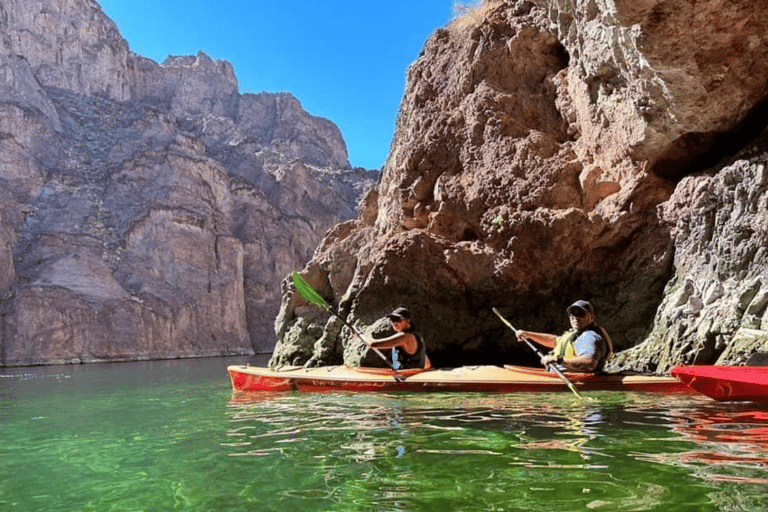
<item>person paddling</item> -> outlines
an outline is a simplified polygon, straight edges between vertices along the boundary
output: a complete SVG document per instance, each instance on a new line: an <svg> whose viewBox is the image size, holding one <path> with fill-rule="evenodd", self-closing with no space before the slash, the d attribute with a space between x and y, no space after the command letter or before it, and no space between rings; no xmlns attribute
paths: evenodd
<svg viewBox="0 0 768 512"><path fill-rule="evenodd" d="M562 371L585 372L597 372L602 371L604 364L611 356L613 352L612 342L606 331L596 324L596 318L593 306L588 301L579 300L570 305L567 309L572 329L568 331L559 337L551 334L523 331L518 331L518 340L525 338L553 350L549 354L542 357L541 362L545 367L551 364L557 364Z"/></svg>
<svg viewBox="0 0 768 512"><path fill-rule="evenodd" d="M431 368L431 364L427 356L424 342L411 321L410 311L404 307L400 307L385 316L391 321L392 328L396 331L394 335L369 341L363 340L368 346L378 349L392 349L393 368L398 369L422 368L427 369Z"/></svg>

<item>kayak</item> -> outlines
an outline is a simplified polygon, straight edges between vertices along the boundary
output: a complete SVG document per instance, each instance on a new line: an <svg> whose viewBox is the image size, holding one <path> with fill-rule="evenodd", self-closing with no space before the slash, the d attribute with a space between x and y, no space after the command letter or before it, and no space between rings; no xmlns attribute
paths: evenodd
<svg viewBox="0 0 768 512"><path fill-rule="evenodd" d="M543 369L514 366L471 366L447 369L416 369L397 371L391 369L337 366L310 368L295 366L276 369L252 366L231 365L227 369L234 391L275 392L293 391L314 392L339 391L372 392L540 392L570 391L568 387L558 376ZM674 392L691 392L687 386L673 377L624 373L609 374L565 373L578 390L609 390L669 393Z"/></svg>
<svg viewBox="0 0 768 512"><path fill-rule="evenodd" d="M726 366L695 365L691 366L680 366L673 368L670 372L673 376L694 390L718 401L750 401L768 404L768 367L748 366Z"/></svg>

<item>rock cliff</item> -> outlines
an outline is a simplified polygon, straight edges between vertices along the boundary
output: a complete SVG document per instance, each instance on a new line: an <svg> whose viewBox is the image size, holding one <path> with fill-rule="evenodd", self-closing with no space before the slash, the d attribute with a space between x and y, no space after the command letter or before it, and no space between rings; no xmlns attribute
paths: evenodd
<svg viewBox="0 0 768 512"><path fill-rule="evenodd" d="M358 200L377 180L377 173L350 167L341 133L331 121L309 115L291 94L240 94L232 65L212 60L205 55L170 57L162 65L132 53L116 27L92 0L1 0L0 11L0 213L0 365L138 359L251 353L274 344L274 320L280 304L279 281L289 272L304 265L329 227L355 216Z"/></svg>
<svg viewBox="0 0 768 512"><path fill-rule="evenodd" d="M620 352L611 366L663 372L676 363L742 362L752 351L768 345L768 274L766 270L766 169L768 138L763 132L768 94L768 16L752 2L740 0L583 0L490 0L435 32L410 68L392 146L377 189L369 195L357 219L338 226L323 241L302 275L351 322L377 333L386 327L379 319L395 306L407 305L424 336L434 364L531 363L531 354L514 341L490 310L497 306L518 328L559 333L567 327L566 306L579 298L590 299ZM277 326L280 340L270 364L357 364L364 351L347 330L286 287Z"/></svg>

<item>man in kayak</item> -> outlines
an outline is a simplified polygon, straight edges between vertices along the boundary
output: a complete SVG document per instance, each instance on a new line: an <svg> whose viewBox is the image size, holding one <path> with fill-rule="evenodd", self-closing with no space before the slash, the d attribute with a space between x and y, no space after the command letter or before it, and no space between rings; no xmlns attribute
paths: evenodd
<svg viewBox="0 0 768 512"><path fill-rule="evenodd" d="M392 356L394 369L425 368L431 368L431 364L426 354L424 342L412 323L410 312L405 307L399 307L387 315L395 331L394 335L384 338L376 339L372 341L363 340L368 346L378 349L392 349Z"/></svg>
<svg viewBox="0 0 768 512"><path fill-rule="evenodd" d="M567 308L572 329L568 331L559 337L551 334L522 331L518 331L518 340L525 338L546 347L554 349L550 353L541 358L541 363L546 367L556 363L561 371L586 372L596 372L601 371L606 361L611 357L613 349L611 340L605 330L596 325L596 319L593 306L585 300L578 300Z"/></svg>

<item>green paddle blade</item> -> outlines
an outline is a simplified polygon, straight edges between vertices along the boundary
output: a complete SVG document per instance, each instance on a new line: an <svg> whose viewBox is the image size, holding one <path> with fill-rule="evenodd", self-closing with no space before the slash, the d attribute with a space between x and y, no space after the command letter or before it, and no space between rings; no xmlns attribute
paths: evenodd
<svg viewBox="0 0 768 512"><path fill-rule="evenodd" d="M302 277L296 270L292 274L292 279L297 292L310 303L315 304L327 309L330 307L323 297L310 285Z"/></svg>
<svg viewBox="0 0 768 512"><path fill-rule="evenodd" d="M293 271L292 278L294 285L298 293L306 300L311 303L322 307L335 316L368 346L394 370L397 371L381 351L374 347L370 347L369 343L362 338L355 328L337 313L313 287L306 282L297 271ZM395 380L401 379L399 376L395 376Z"/></svg>

